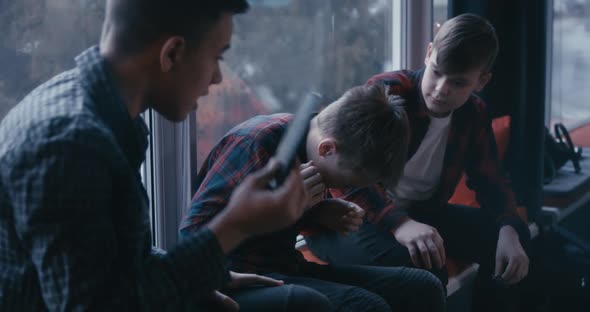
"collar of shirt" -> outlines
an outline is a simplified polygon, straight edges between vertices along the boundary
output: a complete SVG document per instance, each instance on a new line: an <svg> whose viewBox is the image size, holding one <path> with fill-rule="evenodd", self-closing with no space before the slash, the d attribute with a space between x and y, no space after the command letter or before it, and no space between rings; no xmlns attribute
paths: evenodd
<svg viewBox="0 0 590 312"><path fill-rule="evenodd" d="M412 79L414 80L414 86L417 98L416 99L416 105L412 107L414 113L416 117L423 118L429 118L429 114L421 89L421 85L424 73L424 69L420 69L422 70L417 71Z"/></svg>
<svg viewBox="0 0 590 312"><path fill-rule="evenodd" d="M93 46L75 58L79 73L79 77L81 85L86 94L90 108L97 112L97 113L111 129L130 164L134 169L139 170L140 165L145 159L145 154L148 144L147 136L149 133L147 126L141 117L131 119L126 106L120 93L116 85L106 62L101 56L98 46Z"/></svg>

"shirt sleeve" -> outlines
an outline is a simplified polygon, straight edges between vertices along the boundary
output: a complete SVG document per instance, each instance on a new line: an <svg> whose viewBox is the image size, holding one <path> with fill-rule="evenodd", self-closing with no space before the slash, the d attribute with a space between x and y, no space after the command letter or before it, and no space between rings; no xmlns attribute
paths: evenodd
<svg viewBox="0 0 590 312"><path fill-rule="evenodd" d="M336 198L340 198L349 201L353 202L365 210L365 221L379 225L387 229L395 229L407 215L406 210L395 208L392 200L387 194L385 188L378 184L376 184L369 187L360 188L356 188L348 190L330 189L330 193Z"/></svg>
<svg viewBox="0 0 590 312"><path fill-rule="evenodd" d="M466 181L466 185L470 188L475 191L477 200L480 204L482 209L486 210L496 217L500 226L505 225L513 225L518 231L524 224L517 214L515 197L508 180L504 174L498 156L496 144L491 125L491 119L485 114L481 114L481 121L473 124L479 126L474 133L471 142L473 147L469 151L469 156L465 167Z"/></svg>
<svg viewBox="0 0 590 312"><path fill-rule="evenodd" d="M11 181L7 186L13 207L15 222L15 230L36 271L40 292L49 311L136 310L158 310L167 309L187 298L198 299L208 295L213 290L221 287L225 274L223 252L214 234L207 230L199 231L166 255L155 255L141 242L149 244L149 240L144 239L150 230L147 210L143 220L124 225L115 223L142 215L140 204L126 198L114 198L113 167L103 145L89 139L82 142L55 139L34 148L24 147L9 164L4 181ZM128 201L129 205L113 205L118 201ZM126 226L125 233L121 233L121 228Z"/></svg>
<svg viewBox="0 0 590 312"><path fill-rule="evenodd" d="M408 76L408 72L404 71L394 71L392 72L387 72L376 75L372 77L367 80L366 85L371 85L377 83L383 83L388 86L388 94L393 95L398 95L404 98L411 97L414 92L414 85L412 79Z"/></svg>
<svg viewBox="0 0 590 312"><path fill-rule="evenodd" d="M233 191L242 180L250 173L263 167L270 159L272 144L264 144L264 142L257 142L257 138L251 138L244 136L234 136L227 140L223 146L218 146L219 151L212 151L216 156L209 168L192 200L191 205L182 222L180 230L181 237L185 237L191 233L203 228L209 221L226 207Z"/></svg>

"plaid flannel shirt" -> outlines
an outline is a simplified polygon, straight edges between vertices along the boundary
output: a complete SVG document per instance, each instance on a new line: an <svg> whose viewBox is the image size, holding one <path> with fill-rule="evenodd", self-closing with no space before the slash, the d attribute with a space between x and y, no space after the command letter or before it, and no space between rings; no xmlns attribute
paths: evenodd
<svg viewBox="0 0 590 312"><path fill-rule="evenodd" d="M444 209L462 176L465 172L467 186L476 192L476 197L482 208L495 217L500 225L512 224L515 228L521 226L522 222L516 212L515 198L507 179L503 174L497 154L497 150L491 125L491 119L488 114L485 103L475 95L471 95L466 103L454 112L451 118L451 123L438 190L426 204L421 202L421 206L433 209ZM389 93L398 95L406 100L406 108L410 125L410 140L408 152L408 159L415 153L427 132L430 121L421 90L421 85L423 70L417 71L402 70L380 74L369 79L368 84L380 81L389 86Z"/></svg>
<svg viewBox="0 0 590 312"><path fill-rule="evenodd" d="M197 184L198 189L182 222L180 230L182 237L202 228L226 206L233 191L247 174L263 167L274 153L292 115L288 114L275 114L255 117L235 127L227 133L213 149L205 161L198 175ZM302 231L317 231L322 229L305 216L296 224L286 229L250 239L241 245L228 256L230 269L240 272L264 273L277 272L288 274L297 274L308 264L294 247L298 233ZM375 186L344 191L332 189L326 195L330 197L338 197L355 202L361 207L366 208L366 221L383 224L396 222L399 217L383 188ZM302 163L307 161L305 150L301 149L298 155Z"/></svg>

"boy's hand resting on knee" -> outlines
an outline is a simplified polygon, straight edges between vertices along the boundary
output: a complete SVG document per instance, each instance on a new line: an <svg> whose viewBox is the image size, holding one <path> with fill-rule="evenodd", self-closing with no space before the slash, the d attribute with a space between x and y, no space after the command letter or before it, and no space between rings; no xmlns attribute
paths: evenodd
<svg viewBox="0 0 590 312"><path fill-rule="evenodd" d="M364 210L354 203L345 200L333 198L323 200L314 206L310 212L311 216L310 217L314 222L332 230L345 234L352 231L357 231L363 222Z"/></svg>
<svg viewBox="0 0 590 312"><path fill-rule="evenodd" d="M415 267L430 270L433 268L441 269L446 262L446 256L442 237L435 228L426 224L420 223L408 218L404 221L393 231L392 231L397 241L401 244L408 248L412 263Z"/></svg>
<svg viewBox="0 0 590 312"><path fill-rule="evenodd" d="M501 228L500 230L496 253L495 278L508 285L511 285L516 283L523 279L528 274L529 260L520 243L518 234L511 226L507 225Z"/></svg>
<svg viewBox="0 0 590 312"><path fill-rule="evenodd" d="M216 236L225 254L235 247L243 240L251 236L275 231L295 223L304 213L307 201L307 193L305 189L298 169L293 169L282 185L274 190L269 189L268 184L278 169L278 164L271 159L267 165L261 169L248 175L233 192L225 209L207 225Z"/></svg>

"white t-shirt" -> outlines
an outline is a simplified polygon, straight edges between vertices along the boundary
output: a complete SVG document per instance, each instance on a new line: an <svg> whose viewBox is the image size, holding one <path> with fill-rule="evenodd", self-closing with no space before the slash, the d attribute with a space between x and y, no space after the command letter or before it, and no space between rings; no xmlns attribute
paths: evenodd
<svg viewBox="0 0 590 312"><path fill-rule="evenodd" d="M442 170L444 158L452 114L452 112L449 116L441 118L430 117L430 123L426 134L416 152L406 164L402 175L397 186L392 191L395 196L396 207L403 209L407 208L412 201L429 199L437 190Z"/></svg>

